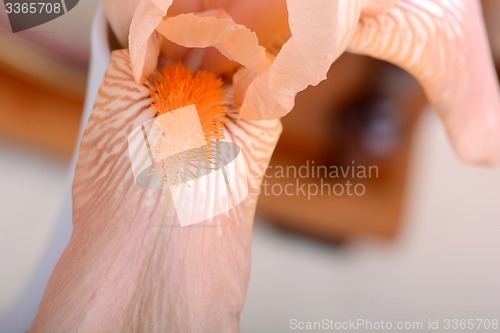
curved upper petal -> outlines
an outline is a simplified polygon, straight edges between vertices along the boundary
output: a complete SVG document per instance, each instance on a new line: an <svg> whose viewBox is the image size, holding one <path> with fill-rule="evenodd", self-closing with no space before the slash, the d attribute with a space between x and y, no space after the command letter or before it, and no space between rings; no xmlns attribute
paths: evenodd
<svg viewBox="0 0 500 333"><path fill-rule="evenodd" d="M155 30L174 0L142 0L137 6L134 13L130 27L129 41L130 59L135 81L140 83L144 82L149 75L153 72L157 65L159 55L161 46L161 36Z"/></svg>
<svg viewBox="0 0 500 333"><path fill-rule="evenodd" d="M208 16L203 13L197 14L190 13L166 18L159 23L157 31L171 41L185 47L190 47L203 48L212 46L216 48L230 60L235 61L252 70L259 71L263 71L269 67L270 62L263 47L259 45L257 35L244 26L236 23L230 18L224 15L221 17Z"/></svg>
<svg viewBox="0 0 500 333"><path fill-rule="evenodd" d="M288 113L293 108L295 95L310 85L315 85L324 80L331 65L346 48L358 22L360 9L358 1L344 0L314 0L310 1L296 0L288 0L287 5L289 16L289 25L292 36L283 46L268 70L257 76L247 89L243 103L240 110L242 117L249 119L269 119L281 117ZM240 83L237 79L234 83L235 89Z"/></svg>

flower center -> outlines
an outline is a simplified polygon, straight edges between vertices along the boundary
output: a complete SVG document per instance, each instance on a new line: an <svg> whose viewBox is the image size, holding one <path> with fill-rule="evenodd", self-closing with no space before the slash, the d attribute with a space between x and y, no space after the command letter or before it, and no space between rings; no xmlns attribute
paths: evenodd
<svg viewBox="0 0 500 333"><path fill-rule="evenodd" d="M224 138L223 123L222 118L226 113L227 98L223 86L223 81L213 73L201 70L195 74L188 68L181 63L175 65L167 65L157 71L156 76L151 82L153 87L151 91L151 95L153 99L153 107L156 107L157 116L192 104L196 105L199 118L207 143L216 141L220 139Z"/></svg>
<svg viewBox="0 0 500 333"><path fill-rule="evenodd" d="M164 116L159 122L162 133L156 142L152 154L157 161L151 171L150 176L158 172L169 185L176 185L201 176L215 169L218 162L218 142L224 138L224 126L223 117L226 113L229 102L226 92L223 87L223 81L213 73L206 71L199 71L195 74L187 67L180 63L176 65L167 65L157 71L155 77L150 81L151 85L150 92L153 101L152 105L155 109L158 116ZM187 107L195 105L198 120L194 121L192 115ZM171 112L172 118L165 117ZM161 125L164 121L168 122Z"/></svg>

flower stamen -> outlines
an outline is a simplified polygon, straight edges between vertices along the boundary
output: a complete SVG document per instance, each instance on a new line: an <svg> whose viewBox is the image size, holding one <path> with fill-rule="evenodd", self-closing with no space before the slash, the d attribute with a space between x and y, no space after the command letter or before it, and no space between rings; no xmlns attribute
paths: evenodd
<svg viewBox="0 0 500 333"><path fill-rule="evenodd" d="M176 143L171 134L164 132L155 146L156 148L152 153L157 162L151 173L159 172L165 181L171 185L177 185L191 179L196 179L198 175L203 174L207 171L214 170L217 163L217 142L224 138L224 125L223 118L226 114L229 103L222 79L207 71L199 71L195 73L183 64L179 63L175 65L167 65L157 71L154 77L150 82L151 86L150 91L153 101L152 105L155 109L158 116L177 110L183 113L180 109L194 104L203 133L197 131L196 126L192 128L186 128L182 130L186 135L176 136L185 138ZM193 148L171 156L170 151L178 151L178 145L184 145ZM195 149L193 142L200 142L199 137L204 137L205 144ZM175 126L193 127L183 123L173 125ZM161 128L168 127L160 125L164 119L158 123Z"/></svg>
<svg viewBox="0 0 500 333"><path fill-rule="evenodd" d="M223 81L213 73L201 70L195 74L188 68L181 63L175 65L168 65L157 71L156 76L152 81L152 86L151 95L153 99L153 107L155 107L158 115L184 107L188 105L195 104L201 124L207 143L216 141L220 139L224 138L224 124L221 119L226 113L226 101L225 92L223 88Z"/></svg>

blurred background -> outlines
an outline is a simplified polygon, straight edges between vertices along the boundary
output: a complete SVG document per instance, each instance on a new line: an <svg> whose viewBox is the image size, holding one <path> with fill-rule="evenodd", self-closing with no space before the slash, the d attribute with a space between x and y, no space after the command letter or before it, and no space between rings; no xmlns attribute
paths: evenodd
<svg viewBox="0 0 500 333"><path fill-rule="evenodd" d="M324 166L377 165L380 177L364 181L366 194L359 197L319 195L313 197L264 195L260 198L254 238L252 272L249 294L242 316L242 332L288 332L290 320L312 321L326 318L339 321L362 318L374 321L423 321L450 318L500 318L500 170L466 165L457 159L434 112L429 108L418 84L406 73L391 65L369 58L345 54L333 65L327 80L298 96L295 110L283 119L284 132L271 164L301 166L311 161ZM100 1L86 0L58 19L32 29L12 34L3 10L0 19L0 332L21 332L29 326L53 266L69 238L71 226L66 223L71 212L68 203L72 173L72 158L77 141L84 104L89 67L91 22ZM500 69L500 1L483 1L485 17L496 62ZM284 183L290 179L268 178L270 185ZM316 114L312 119L307 114L313 102ZM87 94L95 94L95 83Z"/></svg>

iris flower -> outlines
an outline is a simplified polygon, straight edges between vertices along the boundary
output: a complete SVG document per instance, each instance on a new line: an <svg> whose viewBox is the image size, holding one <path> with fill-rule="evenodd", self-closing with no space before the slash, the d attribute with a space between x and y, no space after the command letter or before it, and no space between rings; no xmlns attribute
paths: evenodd
<svg viewBox="0 0 500 333"><path fill-rule="evenodd" d="M239 315L244 304L250 273L252 226L261 181L281 131L280 118L292 110L296 93L324 80L332 63L345 51L365 54L395 63L412 73L422 85L430 101L442 119L457 153L467 161L494 164L500 162L500 97L478 2L474 0L399 0L216 0L210 1L108 0L104 2L109 23L124 49L114 51L81 142L73 188L73 235L53 273L30 332L234 332L239 330ZM230 140L241 148L249 192L243 201L227 211L199 223L180 227L171 192L137 186L129 161L127 139L134 129L155 117L195 104L207 142ZM213 189L209 184L202 191L210 197ZM187 202L184 208L195 211L200 208ZM180 135L190 128L181 124L177 129ZM314 118L314 108L311 104L310 116Z"/></svg>

